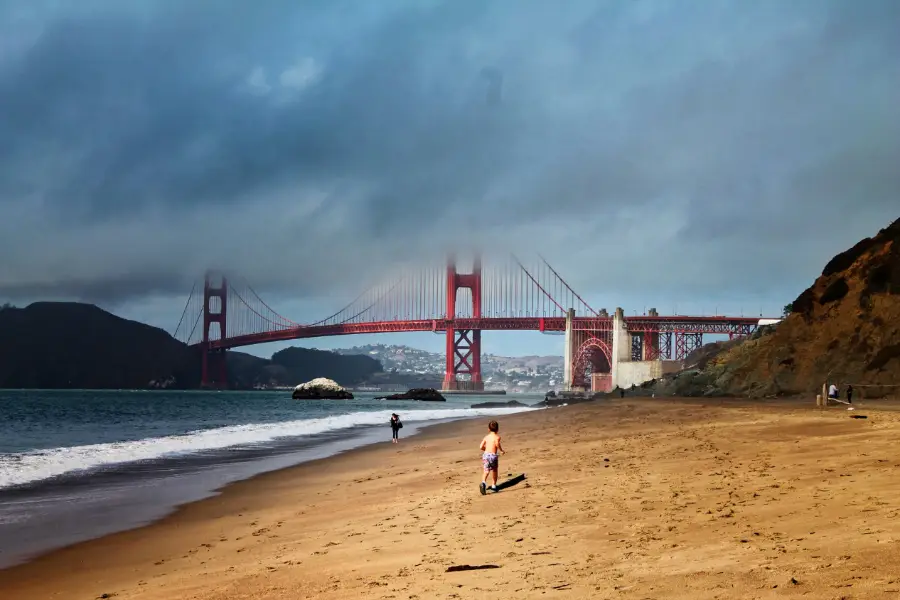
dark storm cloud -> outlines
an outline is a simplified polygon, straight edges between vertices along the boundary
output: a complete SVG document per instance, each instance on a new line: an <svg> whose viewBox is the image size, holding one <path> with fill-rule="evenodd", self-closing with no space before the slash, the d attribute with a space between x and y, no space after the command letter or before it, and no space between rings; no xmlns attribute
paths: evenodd
<svg viewBox="0 0 900 600"><path fill-rule="evenodd" d="M184 294L205 267L223 267L242 273L262 291L321 296L331 289L355 287L396 260L441 252L455 237L490 248L543 249L553 262L568 263L575 285L591 290L599 272L638 295L725 285L735 290L798 286L832 254L896 216L900 155L900 10L896 2L609 2L574 0L558 6L543 2L191 2L94 0L64 5L35 0L0 5L0 297L71 296L109 302L149 294Z"/></svg>

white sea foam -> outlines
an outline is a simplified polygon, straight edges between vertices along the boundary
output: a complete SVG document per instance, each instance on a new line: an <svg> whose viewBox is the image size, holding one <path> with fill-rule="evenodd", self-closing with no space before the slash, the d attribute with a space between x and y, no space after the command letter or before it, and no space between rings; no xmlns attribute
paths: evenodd
<svg viewBox="0 0 900 600"><path fill-rule="evenodd" d="M35 482L70 473L101 468L106 466L178 456L204 451L264 443L281 438L309 436L352 427L388 424L392 410L367 412L358 412L327 417L262 424L249 424L195 431L184 434L130 441L56 448L17 453L0 454L0 489ZM403 413L403 422L418 422L443 419L484 416L496 416L540 409L520 408L471 409L414 410Z"/></svg>

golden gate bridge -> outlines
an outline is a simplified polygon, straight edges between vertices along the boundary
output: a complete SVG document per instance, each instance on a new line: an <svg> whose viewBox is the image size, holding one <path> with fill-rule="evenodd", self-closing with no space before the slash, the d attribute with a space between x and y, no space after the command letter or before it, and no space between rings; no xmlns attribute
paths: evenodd
<svg viewBox="0 0 900 600"><path fill-rule="evenodd" d="M444 265L410 268L368 289L338 311L316 322L300 323L284 317L267 304L250 285L236 276L210 271L193 287L173 336L201 352L202 386L224 389L228 381L225 356L228 349L272 342L343 335L397 332L432 332L446 336L446 364L442 390L484 390L481 369L482 331L532 331L566 334L566 388L608 389L612 383L610 376L619 360L642 362L682 361L692 351L703 344L703 334L746 336L757 330L760 318L719 316L661 316L653 309L641 316L626 316L619 308L614 315L591 307L542 256L527 266L514 256L487 266L476 255L468 272L459 272L454 255Z"/></svg>

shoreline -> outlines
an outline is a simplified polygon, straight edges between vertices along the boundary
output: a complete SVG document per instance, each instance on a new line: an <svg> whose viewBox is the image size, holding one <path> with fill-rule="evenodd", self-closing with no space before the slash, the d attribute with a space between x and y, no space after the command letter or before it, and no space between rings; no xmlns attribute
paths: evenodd
<svg viewBox="0 0 900 600"><path fill-rule="evenodd" d="M0 592L7 574L22 569L27 569L36 563L51 562L57 557L65 558L95 546L103 547L121 537L139 536L141 531L168 526L177 526L181 519L194 519L194 513L203 511L208 502L211 507L217 500L228 502L231 494L235 496L249 493L254 485L268 485L270 478L274 483L289 476L302 476L304 471L312 471L334 459L352 463L356 455L366 456L379 450L384 451L393 448L403 451L403 440L427 441L429 436L438 437L445 433L441 428L447 428L449 432L455 431L454 427L471 421L492 418L507 420L512 417L525 415L546 410L542 408L495 416L479 416L459 417L415 423L413 432L405 438L401 437L401 443L398 447L391 444L390 439L368 442L322 457L306 460L293 464L259 472L244 478L237 479L207 492L203 497L187 501L168 507L165 513L146 522L51 548L7 566L0 566Z"/></svg>
<svg viewBox="0 0 900 600"><path fill-rule="evenodd" d="M232 448L221 448L211 454L197 453L154 459L148 463L126 462L84 475L75 472L32 483L0 489L0 498L6 498L6 506L0 507L0 516L8 519L5 525L0 519L0 528L7 540L28 539L28 544L11 550L0 542L0 571L26 564L56 551L116 534L150 526L174 514L182 507L218 496L231 486L263 475L293 468L311 462L324 460L386 442L382 427L368 425L333 431L306 438L288 438L281 444L262 449L250 448L239 450L236 457ZM72 521L67 507L70 495L84 498L88 494L87 501L97 503L94 507L84 508L82 500L79 510L88 515L104 512L104 522L94 523L92 532L60 531L52 526L53 521ZM427 428L484 416L475 416L436 418L423 421L408 421L405 430L410 439ZM26 515L29 522L42 521L37 524L18 523L17 505L35 504L46 506L40 515ZM127 497L129 486L146 487L140 498ZM49 517L51 525L43 524Z"/></svg>
<svg viewBox="0 0 900 600"><path fill-rule="evenodd" d="M501 459L501 471L527 471L527 481L496 495L478 496L479 457L475 449L484 429L481 416L430 425L398 446L382 441L226 485L213 496L181 506L158 522L51 551L22 564L0 570L0 588L20 598L45 598L60 590L93 598L109 592L122 596L222 598L237 597L382 597L390 590L422 598L445 593L470 594L497 585L521 592L520 598L552 591L554 581L580 597L610 593L617 584L622 597L697 597L696 579L714 588L727 581L739 594L759 596L760 583L792 571L806 586L823 577L848 579L871 563L894 576L897 569L876 556L879 544L895 558L900 545L900 525L882 517L897 510L875 500L864 514L846 509L900 489L878 469L900 466L888 451L900 425L898 413L866 403L869 420L850 419L841 410L816 411L807 400L752 401L733 399L645 399L627 398L503 416L499 419L509 454ZM809 510L797 512L797 493L804 495L800 506L841 506L841 518L808 523ZM500 569L470 574L442 574L449 564L497 563ZM788 555L766 549L747 555L747 541L761 545L745 527L754 528L772 547L788 547ZM846 489L814 501L810 488L823 478ZM869 443L835 454L832 447L841 435L860 442L862 434ZM747 526L731 529L743 521L716 519L723 507L734 515L754 509ZM846 538L862 517L876 537ZM851 469L864 484L856 490L840 469ZM474 531L494 537L492 548L481 548ZM578 438L575 446L559 448L560 435ZM769 499L783 502L783 514L771 513ZM836 561L834 568L819 573L813 565ZM860 556L841 562L836 552ZM669 532L652 524L670 520ZM681 490L674 498L662 488ZM753 488L766 502L746 493ZM683 502L685 513L670 511ZM866 597L857 586L852 597ZM715 483L724 476L731 484Z"/></svg>

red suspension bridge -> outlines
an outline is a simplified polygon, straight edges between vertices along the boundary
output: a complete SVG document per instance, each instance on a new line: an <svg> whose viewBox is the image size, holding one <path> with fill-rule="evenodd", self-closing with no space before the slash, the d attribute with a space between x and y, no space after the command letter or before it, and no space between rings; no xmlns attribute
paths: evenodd
<svg viewBox="0 0 900 600"><path fill-rule="evenodd" d="M528 267L514 257L485 269L477 256L470 272L459 272L454 257L450 257L445 266L419 268L405 271L386 282L373 286L334 314L313 323L298 323L275 312L247 283L221 273L207 273L202 283L195 284L174 334L176 338L202 351L202 384L208 387L227 388L225 352L229 349L263 343L330 336L398 332L431 332L446 335L445 390L482 390L481 357L482 331L538 331L544 333L565 333L568 319L577 339L577 349L572 356L572 385L586 386L589 372L608 371L612 362L612 334L615 320L603 310L594 310L543 257ZM759 318L742 317L659 316L652 308L649 315L623 318L631 339L631 360L682 360L693 350L701 346L704 333L743 337L757 329Z"/></svg>

